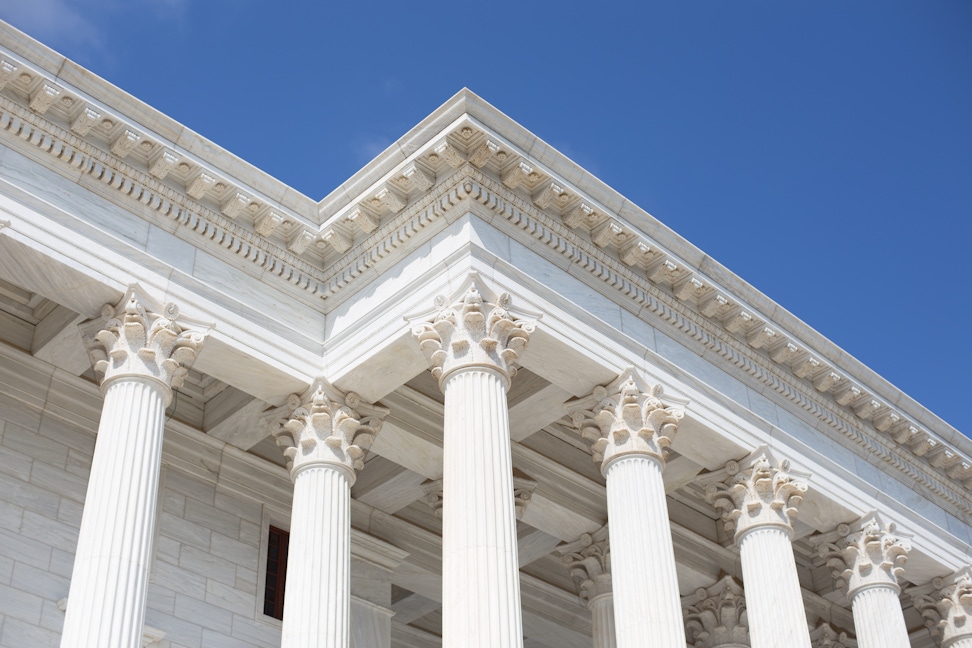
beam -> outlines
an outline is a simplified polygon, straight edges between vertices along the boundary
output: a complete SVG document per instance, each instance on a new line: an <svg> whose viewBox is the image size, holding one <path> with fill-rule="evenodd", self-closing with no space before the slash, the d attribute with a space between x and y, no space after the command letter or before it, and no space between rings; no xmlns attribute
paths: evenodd
<svg viewBox="0 0 972 648"><path fill-rule="evenodd" d="M266 402L256 398L234 387L229 387L205 403L203 417L203 430L211 436L243 450L248 450L266 437L269 432L266 423L261 415L268 406Z"/></svg>
<svg viewBox="0 0 972 648"><path fill-rule="evenodd" d="M83 320L83 316L63 306L58 305L35 326L31 346L31 354L77 377L91 368L91 362L84 345L81 334L77 326Z"/></svg>

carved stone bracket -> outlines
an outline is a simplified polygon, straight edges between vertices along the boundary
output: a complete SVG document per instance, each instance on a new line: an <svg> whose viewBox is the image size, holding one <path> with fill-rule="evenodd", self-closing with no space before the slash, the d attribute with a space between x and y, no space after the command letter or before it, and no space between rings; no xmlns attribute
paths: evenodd
<svg viewBox="0 0 972 648"><path fill-rule="evenodd" d="M792 523L807 487L805 479L810 475L790 470L790 462L786 460L776 460L768 448L762 445L740 462L731 461L722 469L699 480L705 485L707 498L717 509L721 510L727 531L734 531L737 542L742 534L755 527L772 526L781 527L792 535Z"/></svg>
<svg viewBox="0 0 972 648"><path fill-rule="evenodd" d="M749 627L746 610L746 604L742 587L733 577L726 575L708 588L699 588L694 594L682 598L683 615L685 619L687 640L695 648L744 648L750 646Z"/></svg>
<svg viewBox="0 0 972 648"><path fill-rule="evenodd" d="M833 532L814 537L809 540L831 569L838 588L845 588L849 600L861 589L876 586L886 586L900 592L899 579L903 571L910 545L908 537L896 534L894 523L883 521L877 512L873 512L850 525L842 524Z"/></svg>
<svg viewBox="0 0 972 648"><path fill-rule="evenodd" d="M580 598L588 603L600 596L612 593L610 550L608 525L605 525L593 533L581 535L578 540L558 547L557 551L561 554L563 562L569 570Z"/></svg>
<svg viewBox="0 0 972 648"><path fill-rule="evenodd" d="M946 648L962 640L972 639L972 567L967 566L945 578L936 578L927 586L912 589L912 595L915 608L919 611L932 636L940 641L942 648Z"/></svg>
<svg viewBox="0 0 972 648"><path fill-rule="evenodd" d="M446 377L457 369L473 366L487 367L498 371L507 377L507 386L516 372L516 363L535 328L535 322L528 321L510 312L511 298L507 293L500 295L494 302L486 301L474 282L460 301L448 304L443 296L436 297L436 315L413 325L412 331L429 363L432 375L443 385Z"/></svg>
<svg viewBox="0 0 972 648"><path fill-rule="evenodd" d="M171 303L161 306L146 297L136 284L129 288L121 302L116 306L104 305L100 318L80 324L94 369L102 375L102 389L113 381L123 377L151 378L163 384L167 390L181 386L188 372L187 367L192 364L205 339L208 328L195 322L191 329L185 321L175 322L179 315L177 306Z"/></svg>
<svg viewBox="0 0 972 648"><path fill-rule="evenodd" d="M660 398L662 391L661 385L648 386L633 368L628 368L610 385L597 387L591 395L570 401L565 406L574 424L585 439L592 442L593 461L601 463L601 469L604 473L612 461L624 455L637 454L654 457L664 465L667 455L667 448L675 435L679 421L683 416L683 404L666 404Z"/></svg>
<svg viewBox="0 0 972 648"><path fill-rule="evenodd" d="M387 408L363 402L356 392L342 393L323 379L317 379L303 396L291 395L288 401L294 408L289 418L278 422L272 427L277 445L282 447L293 477L305 467L317 464L331 464L344 468L351 484L357 471L363 468L365 457L381 427L383 419L388 413Z"/></svg>

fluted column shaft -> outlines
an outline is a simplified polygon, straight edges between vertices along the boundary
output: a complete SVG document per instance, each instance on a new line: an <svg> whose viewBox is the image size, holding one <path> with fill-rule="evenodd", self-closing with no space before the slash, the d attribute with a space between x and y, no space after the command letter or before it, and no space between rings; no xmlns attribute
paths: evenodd
<svg viewBox="0 0 972 648"><path fill-rule="evenodd" d="M942 643L942 648L972 648L972 636L967 636L965 637L959 638L949 643Z"/></svg>
<svg viewBox="0 0 972 648"><path fill-rule="evenodd" d="M144 296L138 286L131 286L118 306L105 305L100 317L80 325L94 370L102 377L103 406L83 511L61 644L61 648L140 648L141 642L149 564L154 536L165 410L173 388L181 385L206 333L176 323L178 308L173 304L159 305Z"/></svg>
<svg viewBox="0 0 972 648"><path fill-rule="evenodd" d="M898 588L892 586L878 585L861 589L854 593L852 600L852 607L858 648L909 648L910 641L899 598Z"/></svg>
<svg viewBox="0 0 972 648"><path fill-rule="evenodd" d="M444 380L443 540L443 646L447 648L513 648L522 645L522 630L510 439L506 393L507 377L491 367L473 367L456 369Z"/></svg>
<svg viewBox="0 0 972 648"><path fill-rule="evenodd" d="M583 438L592 442L593 460L600 464L606 483L616 632L618 648L644 647L646 641L661 648L684 648L686 643L666 499L662 475L668 447L677 431L677 425L683 414L682 408L662 401L660 385L650 385L632 368L628 368L608 385L596 387L591 394L564 404Z"/></svg>
<svg viewBox="0 0 972 648"><path fill-rule="evenodd" d="M282 648L347 648L349 643L350 569L350 490L349 469L334 463L318 463L304 467L294 475L294 490L282 642Z"/></svg>
<svg viewBox="0 0 972 648"><path fill-rule="evenodd" d="M271 431L288 460L294 487L281 648L348 648L350 639L350 489L387 412L385 408L363 402L355 392L342 392L322 378L315 380L303 396L291 395L287 403L294 408L291 416L278 421Z"/></svg>
<svg viewBox="0 0 972 648"><path fill-rule="evenodd" d="M593 648L616 648L617 646L614 612L613 595L608 593L597 596L589 602L588 607L592 614L593 636Z"/></svg>
<svg viewBox="0 0 972 648"><path fill-rule="evenodd" d="M810 648L809 631L789 533L786 529L776 526L755 526L736 539L740 550L752 648Z"/></svg>
<svg viewBox="0 0 972 648"><path fill-rule="evenodd" d="M61 643L62 648L138 648L141 642L148 574L154 530L166 401L169 387L151 378L124 377L114 381L107 387L88 484Z"/></svg>
<svg viewBox="0 0 972 648"><path fill-rule="evenodd" d="M612 562L612 575L617 642L618 648L635 648L645 645L646 638L650 638L652 647L684 648L685 639L671 535L660 460L651 455L622 455L605 469Z"/></svg>

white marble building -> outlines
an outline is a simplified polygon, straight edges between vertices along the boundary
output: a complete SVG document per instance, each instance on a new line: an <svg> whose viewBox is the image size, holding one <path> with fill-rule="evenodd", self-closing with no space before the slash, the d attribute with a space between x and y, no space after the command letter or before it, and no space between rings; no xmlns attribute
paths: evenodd
<svg viewBox="0 0 972 648"><path fill-rule="evenodd" d="M650 216L470 92L459 93L321 202L309 199L13 29L0 24L0 647L491 647L971 647L972 442ZM277 542L289 530L285 598L280 622Z"/></svg>

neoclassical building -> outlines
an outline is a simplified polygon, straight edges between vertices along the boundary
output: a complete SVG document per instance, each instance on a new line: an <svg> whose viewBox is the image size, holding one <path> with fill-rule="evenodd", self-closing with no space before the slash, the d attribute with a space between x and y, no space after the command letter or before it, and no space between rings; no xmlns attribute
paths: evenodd
<svg viewBox="0 0 972 648"><path fill-rule="evenodd" d="M972 442L766 297L477 96L463 90L320 202L311 200L6 25L0 30L0 647L172 648L404 648L971 647Z"/></svg>

